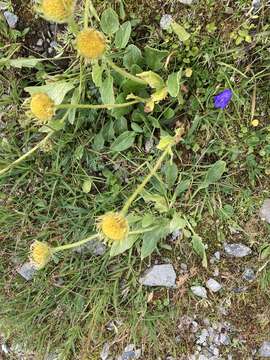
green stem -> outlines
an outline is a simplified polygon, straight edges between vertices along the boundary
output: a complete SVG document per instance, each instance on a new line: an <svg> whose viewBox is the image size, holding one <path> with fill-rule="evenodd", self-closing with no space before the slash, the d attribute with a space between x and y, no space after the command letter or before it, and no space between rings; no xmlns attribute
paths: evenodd
<svg viewBox="0 0 270 360"><path fill-rule="evenodd" d="M138 77L131 74L125 70L117 66L113 61L108 58L106 58L106 60L109 66L117 72L124 77L129 79L133 81L143 85L147 85L147 82L139 78Z"/></svg>
<svg viewBox="0 0 270 360"><path fill-rule="evenodd" d="M45 143L46 143L48 139L52 136L54 132L50 132L48 135L35 146L26 153L16 160L1 170L0 171L0 175L2 175L6 173L9 170L20 163L27 158L37 150Z"/></svg>
<svg viewBox="0 0 270 360"><path fill-rule="evenodd" d="M143 190L146 185L152 177L153 176L155 175L157 171L160 167L167 154L168 154L171 149L171 145L170 145L168 146L167 146L153 168L152 168L150 172L147 176L128 199L125 204L121 212L124 216L127 213L129 208L132 203L136 198Z"/></svg>
<svg viewBox="0 0 270 360"><path fill-rule="evenodd" d="M127 107L138 103L141 101L136 100L125 103L119 104L61 104L56 106L56 109L73 109L77 108L86 109L110 109Z"/></svg>
<svg viewBox="0 0 270 360"><path fill-rule="evenodd" d="M97 235L99 234L94 234L82 240L78 241L77 242L68 244L53 248L52 251L54 253L61 251L70 249L81 246L99 236Z"/></svg>
<svg viewBox="0 0 270 360"><path fill-rule="evenodd" d="M90 2L89 0L85 0L84 16L84 29L87 29L88 28L89 12Z"/></svg>

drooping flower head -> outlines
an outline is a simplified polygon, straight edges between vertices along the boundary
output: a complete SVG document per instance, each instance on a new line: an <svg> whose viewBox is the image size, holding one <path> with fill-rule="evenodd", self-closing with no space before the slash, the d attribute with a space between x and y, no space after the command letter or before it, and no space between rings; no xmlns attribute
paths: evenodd
<svg viewBox="0 0 270 360"><path fill-rule="evenodd" d="M75 2L74 0L42 0L40 9L43 15L47 20L59 23L63 23L68 22L74 10L74 6Z"/></svg>
<svg viewBox="0 0 270 360"><path fill-rule="evenodd" d="M32 245L30 249L30 259L37 269L41 269L47 265L47 264L50 260L52 256L52 252L51 248L47 243L38 241L35 241Z"/></svg>
<svg viewBox="0 0 270 360"><path fill-rule="evenodd" d="M45 123L50 120L51 120L54 115L55 111L55 104L53 100L45 93L35 93L31 98L30 105L30 109L32 113L41 123Z"/></svg>
<svg viewBox="0 0 270 360"><path fill-rule="evenodd" d="M105 38L102 33L92 28L88 28L88 29L83 30L77 35L76 42L77 50L80 56L81 56L89 60L92 60L100 58L105 53L106 47L106 42Z"/></svg>
<svg viewBox="0 0 270 360"><path fill-rule="evenodd" d="M125 240L127 238L129 230L129 225L127 219L120 213L109 212L104 215L100 217L99 217L97 225L98 230L103 238L110 243L114 243L113 242Z"/></svg>
<svg viewBox="0 0 270 360"><path fill-rule="evenodd" d="M229 89L225 89L225 90L218 94L214 97L214 104L215 108L219 108L223 110L225 109L231 100L233 94L231 90Z"/></svg>

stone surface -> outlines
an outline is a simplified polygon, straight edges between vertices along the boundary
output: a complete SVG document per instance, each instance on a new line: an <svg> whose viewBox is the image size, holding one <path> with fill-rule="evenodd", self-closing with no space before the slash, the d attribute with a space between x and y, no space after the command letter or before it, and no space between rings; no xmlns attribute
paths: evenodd
<svg viewBox="0 0 270 360"><path fill-rule="evenodd" d="M5 11L4 14L4 16L10 28L15 28L18 21L18 16L9 11Z"/></svg>
<svg viewBox="0 0 270 360"><path fill-rule="evenodd" d="M156 286L171 287L175 287L176 275L176 274L172 265L170 264L164 264L160 265L156 265L151 268L152 269L147 270L143 276L139 280L142 285L149 286Z"/></svg>
<svg viewBox="0 0 270 360"><path fill-rule="evenodd" d="M136 350L134 344L130 344L126 346L122 354L116 359L119 360L135 360L140 358L141 356L141 350L139 349Z"/></svg>
<svg viewBox="0 0 270 360"><path fill-rule="evenodd" d="M259 356L265 358L270 358L270 341L264 341L261 346L259 350Z"/></svg>
<svg viewBox="0 0 270 360"><path fill-rule="evenodd" d="M195 0L179 0L180 3L187 5L192 5L194 1Z"/></svg>
<svg viewBox="0 0 270 360"><path fill-rule="evenodd" d="M32 280L32 279L37 271L38 271L36 267L33 263L29 262L25 263L17 269L17 273L21 275L24 279L28 281Z"/></svg>
<svg viewBox="0 0 270 360"><path fill-rule="evenodd" d="M241 258L250 255L252 251L249 247L243 244L238 243L234 243L232 244L226 244L224 247L224 249L227 255L234 257L238 257Z"/></svg>
<svg viewBox="0 0 270 360"><path fill-rule="evenodd" d="M207 298L207 291L204 287L200 286L193 286L190 288L193 294L199 297L203 298Z"/></svg>
<svg viewBox="0 0 270 360"><path fill-rule="evenodd" d="M260 210L260 216L263 221L265 221L270 224L270 199L266 199L263 204Z"/></svg>
<svg viewBox="0 0 270 360"><path fill-rule="evenodd" d="M247 281L250 282L254 281L256 279L256 275L253 269L249 268L246 268L243 273L242 278Z"/></svg>
<svg viewBox="0 0 270 360"><path fill-rule="evenodd" d="M213 292L217 292L222 288L221 284L214 279L213 278L209 278L211 279L208 279L206 283L206 287Z"/></svg>
<svg viewBox="0 0 270 360"><path fill-rule="evenodd" d="M107 342L106 342L103 347L102 352L101 350L100 356L101 360L107 360L109 356L110 344Z"/></svg>
<svg viewBox="0 0 270 360"><path fill-rule="evenodd" d="M261 4L261 0L253 0L252 3L252 8L256 11L260 8Z"/></svg>
<svg viewBox="0 0 270 360"><path fill-rule="evenodd" d="M77 248L73 251L83 254L86 253L89 253L94 256L103 256L106 251L106 245L101 242L97 240L92 240L90 241L84 245Z"/></svg>
<svg viewBox="0 0 270 360"><path fill-rule="evenodd" d="M172 16L168 14L166 14L162 16L160 22L160 27L165 30L169 28L173 20Z"/></svg>

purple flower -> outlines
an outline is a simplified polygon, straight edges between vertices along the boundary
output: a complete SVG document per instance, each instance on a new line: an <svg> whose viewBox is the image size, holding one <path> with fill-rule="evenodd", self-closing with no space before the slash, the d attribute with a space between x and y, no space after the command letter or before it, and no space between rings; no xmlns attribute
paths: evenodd
<svg viewBox="0 0 270 360"><path fill-rule="evenodd" d="M225 90L218 94L214 97L214 104L215 108L219 108L224 110L227 106L229 103L231 99L233 94L231 90L229 89L225 89Z"/></svg>

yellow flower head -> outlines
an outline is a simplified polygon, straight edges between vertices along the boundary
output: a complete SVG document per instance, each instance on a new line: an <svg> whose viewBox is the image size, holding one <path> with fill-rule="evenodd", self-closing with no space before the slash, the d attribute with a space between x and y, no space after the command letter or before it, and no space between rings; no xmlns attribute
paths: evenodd
<svg viewBox="0 0 270 360"><path fill-rule="evenodd" d="M259 124L259 120L257 119L253 119L255 120L252 120L251 124L253 127L257 127Z"/></svg>
<svg viewBox="0 0 270 360"><path fill-rule="evenodd" d="M32 96L30 103L30 109L32 113L41 123L45 123L50 120L51 120L54 115L55 111L55 104L53 100L45 93L37 93Z"/></svg>
<svg viewBox="0 0 270 360"><path fill-rule="evenodd" d="M99 218L97 227L101 234L104 238L106 240L110 243L117 241L125 240L127 236L129 231L129 225L127 220L122 214L118 213L109 212Z"/></svg>
<svg viewBox="0 0 270 360"><path fill-rule="evenodd" d="M50 260L52 255L52 252L50 246L46 243L38 241L35 241L32 245L30 249L31 250L30 259L36 267L37 269L41 269L47 265L47 264Z"/></svg>
<svg viewBox="0 0 270 360"><path fill-rule="evenodd" d="M42 0L41 5L41 11L43 15L47 20L59 23L63 23L68 22L68 20L71 16L73 12L74 8L74 5L75 1L73 0Z"/></svg>
<svg viewBox="0 0 270 360"><path fill-rule="evenodd" d="M90 28L83 30L77 35L76 43L77 47L78 54L87 59L92 60L100 58L104 53L106 49L106 42L105 38L102 33L94 29Z"/></svg>

